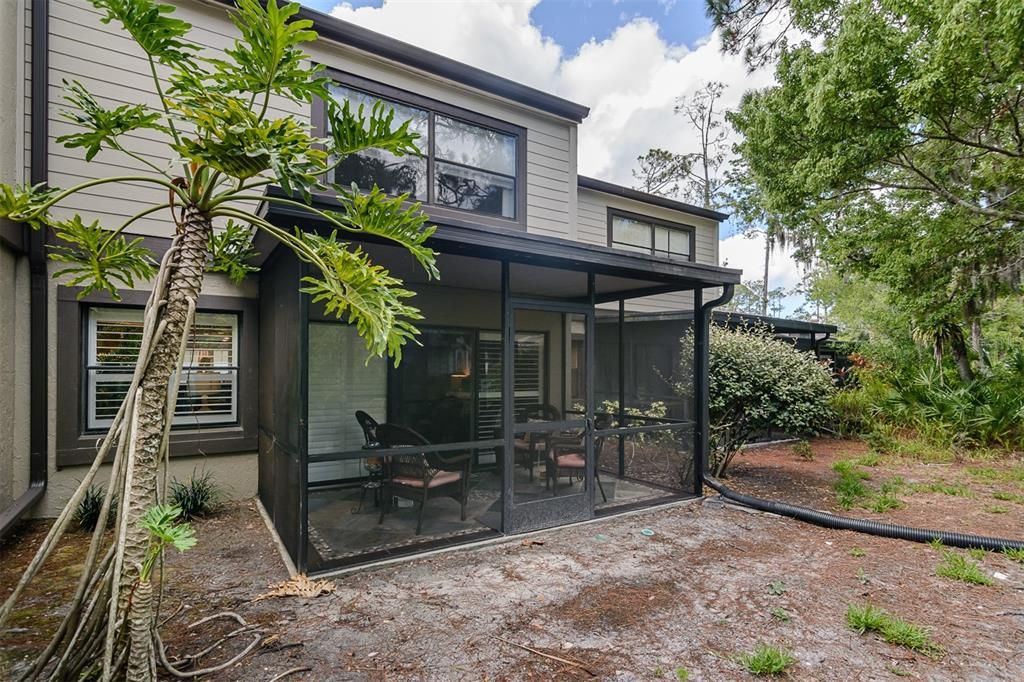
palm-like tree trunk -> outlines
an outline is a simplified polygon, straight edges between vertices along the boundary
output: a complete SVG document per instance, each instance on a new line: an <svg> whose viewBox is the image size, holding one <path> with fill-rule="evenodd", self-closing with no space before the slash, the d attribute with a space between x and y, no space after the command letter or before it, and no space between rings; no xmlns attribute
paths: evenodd
<svg viewBox="0 0 1024 682"><path fill-rule="evenodd" d="M172 375L177 371L180 353L191 310L195 308L201 289L209 254L209 243L212 227L210 219L197 211L187 208L178 230L180 236L176 252L169 261L165 304L157 320L164 328L149 357L142 378L134 415L134 436L129 444L131 468L128 489L124 491L127 508L122 527L124 538L122 566L118 589L120 614L127 615L128 601L138 583L140 570L145 559L150 540L147 531L139 525L140 518L157 502L157 485L159 461L169 425L167 411ZM131 647L134 654L138 648L151 651L150 637L153 621L152 599L132 603ZM140 618L145 623L135 623ZM146 641L137 641L140 636Z"/></svg>

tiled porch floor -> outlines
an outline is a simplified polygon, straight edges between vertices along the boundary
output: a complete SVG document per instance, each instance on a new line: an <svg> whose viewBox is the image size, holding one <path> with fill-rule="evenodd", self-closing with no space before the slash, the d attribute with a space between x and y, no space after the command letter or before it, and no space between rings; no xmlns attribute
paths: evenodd
<svg viewBox="0 0 1024 682"><path fill-rule="evenodd" d="M430 543L488 531L499 532L501 519L500 476L495 470L472 473L466 521L460 520L460 503L446 496L428 499L421 535L415 535L419 504L400 499L380 524L380 507L375 504L373 490L368 490L360 506L362 489L358 487L332 487L313 489L309 491L309 536L312 547L323 561L332 561L353 558L363 554L407 551L413 545ZM607 509L670 496L669 491L633 480L619 479L610 473L602 472L601 481L609 501L603 503L599 491L595 491L597 509ZM531 482L525 470L517 468L515 488L518 499L550 496L552 491L545 491L543 476L538 476ZM559 495L570 494L570 487L579 491L580 481L563 476L559 481Z"/></svg>

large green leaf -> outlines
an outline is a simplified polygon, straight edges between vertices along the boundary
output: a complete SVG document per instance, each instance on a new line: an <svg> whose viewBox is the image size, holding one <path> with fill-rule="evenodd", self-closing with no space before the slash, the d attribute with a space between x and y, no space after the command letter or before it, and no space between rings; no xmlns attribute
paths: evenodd
<svg viewBox="0 0 1024 682"><path fill-rule="evenodd" d="M23 185L8 185L0 183L0 219L9 219L13 221L27 223L36 230L48 223L48 217L45 211L39 212L47 201L54 195L57 190L52 188L48 188L42 183L32 186L27 184Z"/></svg>
<svg viewBox="0 0 1024 682"><path fill-rule="evenodd" d="M147 280L156 273L156 263L151 252L142 246L143 238L139 237L129 240L122 235L114 235L99 225L98 221L87 224L77 215L54 225L55 236L62 242L50 247L50 259L66 265L53 274L54 278L70 276L67 286L83 286L79 299L95 291L106 291L116 300L120 300L119 286L134 288L136 280Z"/></svg>
<svg viewBox="0 0 1024 682"><path fill-rule="evenodd" d="M107 109L98 104L94 97L77 81L64 81L65 99L72 107L61 110L62 116L86 130L58 137L57 142L62 144L67 148L84 148L86 152L86 161L91 161L104 146L111 148L119 145L117 138L126 133L142 129L166 131L165 127L159 123L162 114L152 111L143 105L122 105L114 109Z"/></svg>
<svg viewBox="0 0 1024 682"><path fill-rule="evenodd" d="M175 8L171 5L157 3L152 0L91 0L94 6L106 13L101 20L104 24L117 20L142 49L158 62L168 65L181 65L191 62L199 47L185 38L192 27L189 23L171 16Z"/></svg>
<svg viewBox="0 0 1024 682"><path fill-rule="evenodd" d="M309 66L306 62L308 56L299 48L302 44L316 40L317 34L311 29L313 22L309 20L292 20L301 8L296 2L279 6L276 0L269 0L264 4L255 0L238 0L237 9L230 15L241 36L232 47L224 50L231 60L214 59L208 60L214 67L212 78L219 88L229 92L258 93L270 93L287 96L297 101L310 102L314 96L327 98L327 80L319 76L322 66Z"/></svg>
<svg viewBox="0 0 1024 682"><path fill-rule="evenodd" d="M218 272L226 274L233 283L240 284L248 274L256 272L260 269L251 264L250 260L259 254L252 249L253 229L229 220L223 230L216 230L211 235L209 247L212 259L208 270L212 272Z"/></svg>
<svg viewBox="0 0 1024 682"><path fill-rule="evenodd" d="M367 110L362 104L354 111L350 108L348 100L339 105L333 100L328 100L327 119L331 145L330 154L339 159L358 152L373 148L385 150L400 156L421 153L415 143L420 135L409 130L409 120L395 126L393 109L381 101L376 101L371 109Z"/></svg>

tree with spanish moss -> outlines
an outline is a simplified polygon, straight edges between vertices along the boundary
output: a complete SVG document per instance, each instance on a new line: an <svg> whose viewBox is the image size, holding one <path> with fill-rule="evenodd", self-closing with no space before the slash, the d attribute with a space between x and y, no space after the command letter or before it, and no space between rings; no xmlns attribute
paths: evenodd
<svg viewBox="0 0 1024 682"><path fill-rule="evenodd" d="M135 41L148 66L158 107L135 104L105 107L79 82L65 83L65 114L78 128L57 140L67 149L81 150L89 162L100 152L120 154L139 171L113 177L98 177L69 188L0 185L0 216L54 233L51 256L65 285L81 286L82 295L103 291L118 300L120 289L151 279L136 367L120 408L79 487L57 519L19 583L0 610L0 627L9 618L24 590L49 557L105 461L111 462L109 482L78 586L56 633L24 678L154 680L157 658L169 669L157 632L161 555L165 547L187 548L193 540L165 503L168 439L185 348L205 274L219 271L237 282L255 270L252 240L257 231L269 235L311 267L300 289L334 315L355 324L370 354L400 360L403 344L416 337L419 312L407 301L414 293L344 236L357 233L387 239L405 248L431 277L437 277L434 252L425 244L433 231L417 204L407 203L407 196L389 197L375 187L368 192L323 181L346 157L372 147L398 155L417 154L416 135L381 103L356 110L333 101L320 67L312 66L302 47L317 37L308 20L297 20L298 4L279 6L276 0L239 0L231 15L239 37L221 55L206 55L190 37L191 25L174 16L173 7L148 0L91 0L105 23L119 24ZM156 187L166 198L113 226L57 213L63 201L82 191L117 185ZM141 218L163 215L175 236L159 262L129 230ZM255 207L267 203L285 205L331 227L327 234L282 227L267 221ZM307 107L315 100L326 102L327 136L319 139L299 117L273 115L285 101ZM163 140L168 163L159 162L132 147L139 136ZM313 194L329 193L336 208L313 207ZM109 542L103 532L111 515L115 518L115 539ZM196 676L197 671L175 671L176 676Z"/></svg>

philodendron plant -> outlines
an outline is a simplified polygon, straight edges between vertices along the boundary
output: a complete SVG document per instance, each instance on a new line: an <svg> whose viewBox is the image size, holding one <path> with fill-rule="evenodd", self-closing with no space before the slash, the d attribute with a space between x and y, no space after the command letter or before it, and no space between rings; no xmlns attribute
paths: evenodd
<svg viewBox="0 0 1024 682"><path fill-rule="evenodd" d="M371 354L400 360L402 346L417 334L418 310L408 303L413 292L344 236L354 233L387 239L406 249L431 277L437 277L435 254L425 243L433 232L418 204L409 204L407 196L389 197L375 187L366 192L324 181L347 156L375 147L396 155L417 154L416 135L383 104L355 109L333 101L320 67L312 65L301 46L317 38L310 21L297 18L298 4L279 6L276 0L239 0L231 15L239 37L221 53L207 54L190 37L191 26L174 15L173 7L148 0L90 0L106 23L117 23L133 38L150 71L156 107L130 103L112 108L102 105L81 82L65 83L65 115L77 128L57 141L91 160L98 154L121 155L134 172L113 177L98 177L69 188L0 185L0 217L52 232L50 256L63 283L80 287L83 294L101 291L118 300L120 289L151 279L136 367L121 406L98 450L92 465L0 613L0 629L26 587L53 550L105 460L111 459L110 480L80 580L60 628L25 677L63 679L86 677L151 679L154 674L155 607L130 598L140 583L155 580L147 571L152 531L142 523L148 511L164 500L157 474L165 457L185 346L206 272L221 272L238 282L254 271L252 240L256 232L265 232L311 267L300 288L329 312L354 324ZM64 201L81 191L119 185L157 187L165 198L112 226L58 211ZM130 230L139 219L163 216L174 239L159 261ZM303 212L332 231L320 234L270 223L255 208L267 202ZM283 101L308 109L315 100L325 102L327 137L314 137L306 118L274 115ZM139 138L163 142L165 163L132 147ZM114 541L103 533L112 511L117 520ZM312 195L329 195L314 207Z"/></svg>

